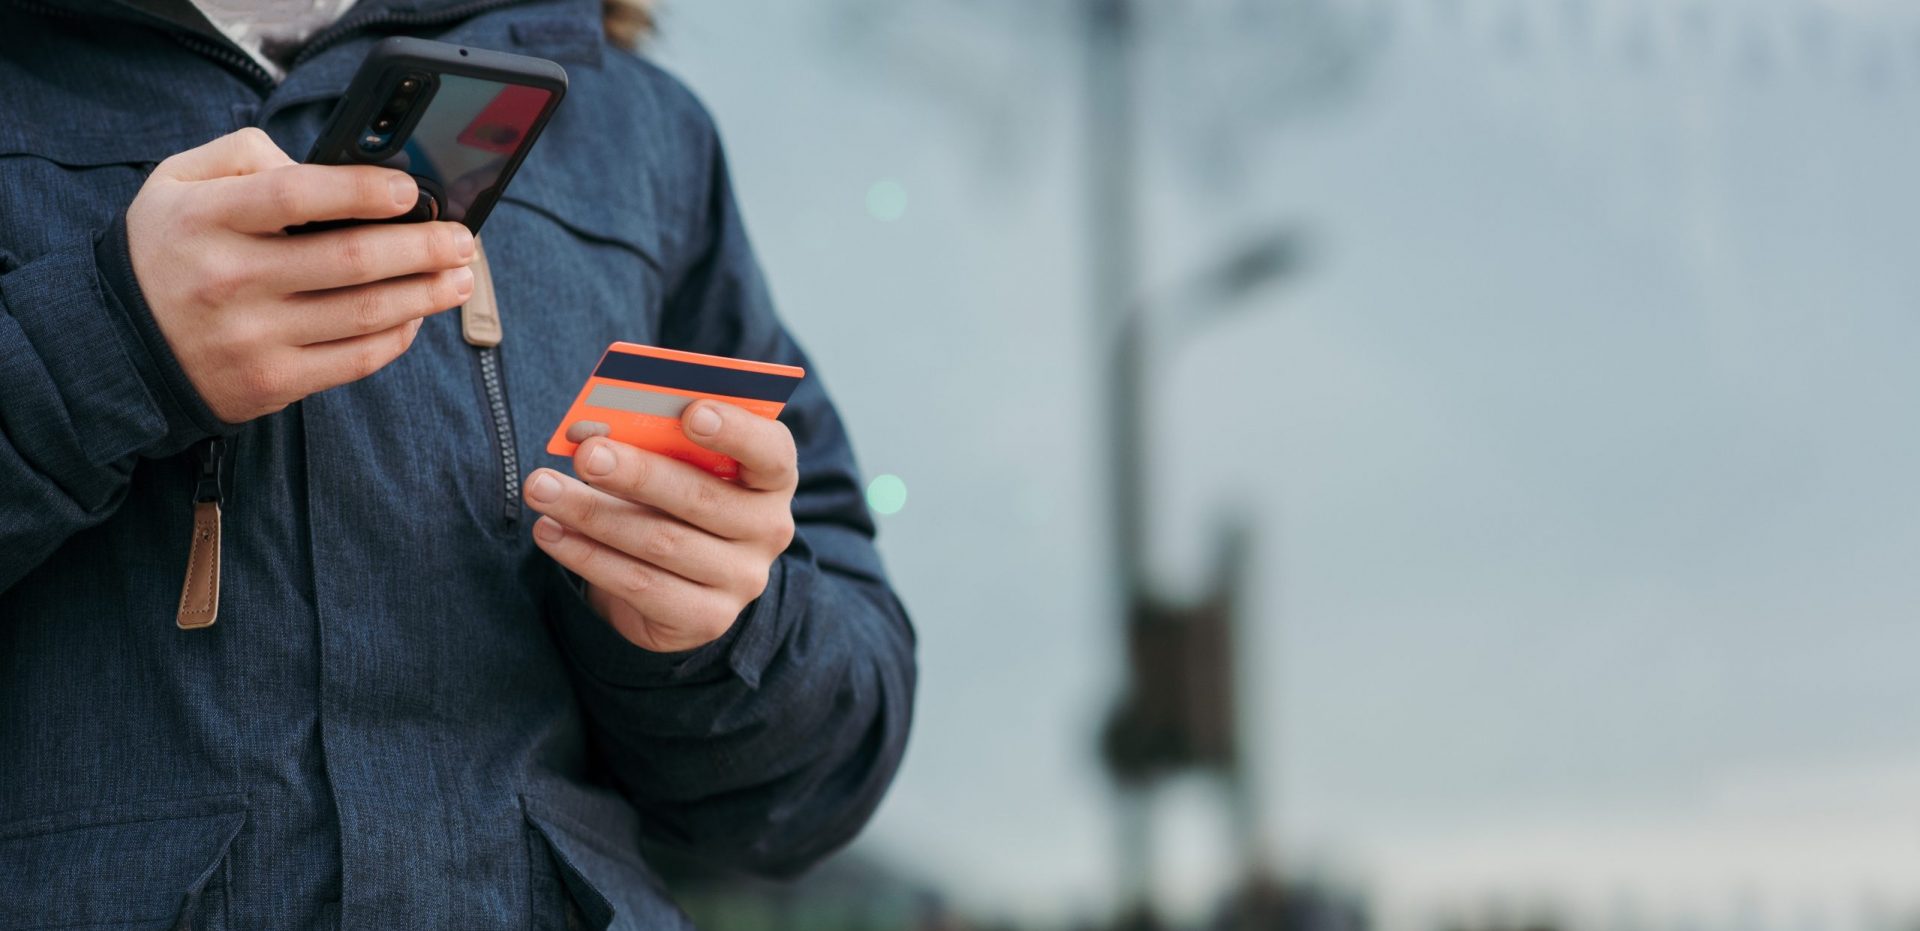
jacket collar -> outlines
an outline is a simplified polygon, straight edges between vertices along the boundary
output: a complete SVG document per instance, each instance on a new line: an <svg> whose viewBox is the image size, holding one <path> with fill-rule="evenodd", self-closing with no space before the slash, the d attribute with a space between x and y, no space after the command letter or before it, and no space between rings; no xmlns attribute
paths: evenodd
<svg viewBox="0 0 1920 931"><path fill-rule="evenodd" d="M333 99L344 92L365 54L365 47L348 40L360 34L415 34L450 42L550 59L565 65L598 64L603 47L598 0L426 0L422 2L375 3L362 0L369 8L362 14L359 3L339 24L318 36L296 59L287 79L268 95L260 120L278 110L317 100ZM510 15L478 15L504 11L509 7Z"/></svg>
<svg viewBox="0 0 1920 931"><path fill-rule="evenodd" d="M468 31L460 28L465 21L480 14L511 7L539 8L539 26L511 30L511 35L493 36L480 29L490 47L565 60L598 60L600 4L595 0L359 0L340 21L320 31L295 61L295 75L304 62L361 33L377 30L390 33ZM66 0L56 3L45 0L7 0L17 7L67 17L104 17L152 26L181 38L186 46L247 75L265 90L271 80L188 0Z"/></svg>

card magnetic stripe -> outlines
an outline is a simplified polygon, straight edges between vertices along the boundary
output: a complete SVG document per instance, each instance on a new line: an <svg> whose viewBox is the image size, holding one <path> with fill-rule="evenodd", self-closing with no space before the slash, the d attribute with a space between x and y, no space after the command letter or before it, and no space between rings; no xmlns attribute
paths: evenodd
<svg viewBox="0 0 1920 931"><path fill-rule="evenodd" d="M594 372L595 377L698 393L785 403L801 379L795 376L748 371L641 355L608 352Z"/></svg>
<svg viewBox="0 0 1920 931"><path fill-rule="evenodd" d="M670 418L679 418L686 407L697 399L677 394L606 384L594 385L582 403L586 407L591 407Z"/></svg>

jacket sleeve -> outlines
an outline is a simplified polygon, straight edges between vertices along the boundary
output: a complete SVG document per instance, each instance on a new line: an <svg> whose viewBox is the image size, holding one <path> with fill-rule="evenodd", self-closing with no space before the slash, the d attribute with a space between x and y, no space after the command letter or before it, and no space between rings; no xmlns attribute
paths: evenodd
<svg viewBox="0 0 1920 931"><path fill-rule="evenodd" d="M75 533L106 520L122 502L137 458L177 453L195 440L226 429L194 393L143 303L128 257L124 224L116 223L97 236L57 248L22 264L0 251L0 592L9 589Z"/></svg>
<svg viewBox="0 0 1920 931"><path fill-rule="evenodd" d="M800 483L793 502L796 541L772 568L766 590L718 641L682 654L658 654L629 643L587 607L576 583L561 595L558 625L596 745L646 821L649 838L721 866L775 876L794 874L851 840L875 809L903 758L915 685L914 633L883 572L846 431L803 353L777 320L741 223L717 141L711 141L710 184L701 257L670 292L660 338L666 346L806 366L809 372L782 414L798 446Z"/></svg>

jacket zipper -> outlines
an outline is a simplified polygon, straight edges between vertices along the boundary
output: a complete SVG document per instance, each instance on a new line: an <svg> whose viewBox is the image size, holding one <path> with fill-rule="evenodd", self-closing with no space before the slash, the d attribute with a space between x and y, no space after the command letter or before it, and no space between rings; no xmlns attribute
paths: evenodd
<svg viewBox="0 0 1920 931"><path fill-rule="evenodd" d="M514 428L499 348L504 336L500 313L484 242L476 237L474 261L471 266L475 276L473 291L459 312L462 338L474 349L496 449L501 478L503 517L508 524L518 521L521 507L520 496L521 485Z"/></svg>
<svg viewBox="0 0 1920 931"><path fill-rule="evenodd" d="M503 516L508 523L517 522L520 512L521 481L518 472L517 447L497 345L476 347L476 355L494 437L502 481L503 497Z"/></svg>
<svg viewBox="0 0 1920 931"><path fill-rule="evenodd" d="M169 33L182 46L234 68L250 79L257 88L263 91L270 91L275 85L273 77L249 55L233 47L203 38L197 34L169 28Z"/></svg>

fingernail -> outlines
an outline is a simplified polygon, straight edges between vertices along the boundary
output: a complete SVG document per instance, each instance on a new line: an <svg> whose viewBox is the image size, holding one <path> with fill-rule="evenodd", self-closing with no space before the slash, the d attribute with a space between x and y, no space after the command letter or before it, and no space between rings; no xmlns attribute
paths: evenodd
<svg viewBox="0 0 1920 931"><path fill-rule="evenodd" d="M457 224L454 235L456 240L456 251L459 257L464 260L472 258L475 252L475 241L472 232L462 224Z"/></svg>
<svg viewBox="0 0 1920 931"><path fill-rule="evenodd" d="M551 473L543 471L537 474L528 487L529 496L538 502L549 503L558 499L561 491L561 484Z"/></svg>
<svg viewBox="0 0 1920 931"><path fill-rule="evenodd" d="M558 522L551 517L543 516L534 524L533 531L534 536L544 542L551 543L558 542L564 535L564 530Z"/></svg>
<svg viewBox="0 0 1920 931"><path fill-rule="evenodd" d="M717 433L721 425L721 418L711 407L703 406L694 410L689 416L687 422L690 429L693 433L705 436L711 436Z"/></svg>
<svg viewBox="0 0 1920 931"><path fill-rule="evenodd" d="M453 270L452 279L456 291L463 299L471 295L474 283L474 274L471 268L467 266L462 266Z"/></svg>
<svg viewBox="0 0 1920 931"><path fill-rule="evenodd" d="M596 444L591 450L586 458L585 465L586 471L592 474L604 476L612 471L614 467L614 456L602 445Z"/></svg>
<svg viewBox="0 0 1920 931"><path fill-rule="evenodd" d="M418 196L418 186L411 176L400 172L389 179L392 200L397 207L411 208L416 204Z"/></svg>

